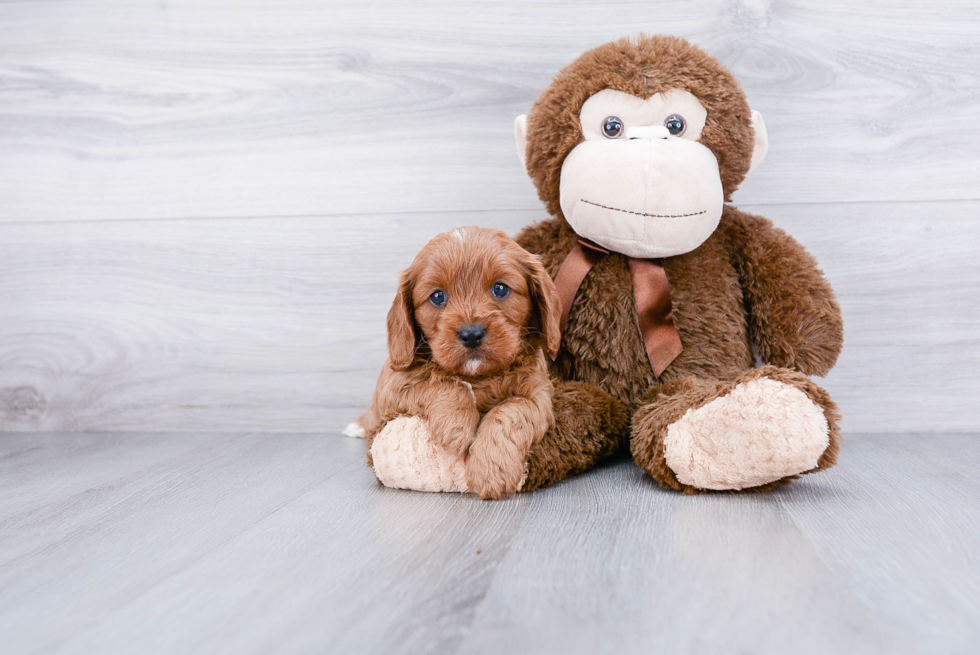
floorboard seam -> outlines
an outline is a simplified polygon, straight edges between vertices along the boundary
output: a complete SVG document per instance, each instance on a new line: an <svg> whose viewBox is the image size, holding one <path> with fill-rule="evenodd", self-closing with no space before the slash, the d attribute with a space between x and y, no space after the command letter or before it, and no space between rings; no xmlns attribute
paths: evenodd
<svg viewBox="0 0 980 655"><path fill-rule="evenodd" d="M459 208L376 211L362 212L355 211L284 214L237 215L197 215L136 217L57 219L22 220L0 221L1 226L21 226L79 224L184 221L188 222L205 221L240 221L286 219L346 219L352 217L373 217L460 214L491 214L540 213L542 218L548 217L544 208L540 206L520 208ZM980 201L980 197L963 197L959 198L922 198L905 200L875 199L840 200L738 202L726 203L733 206L745 208L788 206L812 206L891 204L896 205L919 204L967 203Z"/></svg>

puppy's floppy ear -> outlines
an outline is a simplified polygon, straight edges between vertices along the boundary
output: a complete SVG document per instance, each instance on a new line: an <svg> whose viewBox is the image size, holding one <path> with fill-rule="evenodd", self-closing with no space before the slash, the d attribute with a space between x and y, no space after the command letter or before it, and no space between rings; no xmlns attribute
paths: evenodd
<svg viewBox="0 0 980 655"><path fill-rule="evenodd" d="M560 345L561 333L560 327L561 309L560 300L554 283L537 257L525 251L525 255L522 262L528 284L529 292L532 304L532 321L540 331L544 338L547 351L552 359L556 359Z"/></svg>
<svg viewBox="0 0 980 655"><path fill-rule="evenodd" d="M413 362L418 341L418 335L414 317L414 304L412 298L414 287L414 278L411 267L401 273L398 291L387 316L388 343L390 362L393 369L398 370L403 370L409 367Z"/></svg>

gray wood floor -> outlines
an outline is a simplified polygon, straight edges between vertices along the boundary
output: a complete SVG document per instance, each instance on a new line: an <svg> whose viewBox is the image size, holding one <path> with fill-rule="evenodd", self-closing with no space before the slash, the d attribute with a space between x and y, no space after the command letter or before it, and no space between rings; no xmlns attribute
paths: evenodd
<svg viewBox="0 0 980 655"><path fill-rule="evenodd" d="M0 655L28 653L754 653L973 653L980 641L980 277L980 5L974 0L791 0L633 0L610 4L583 0L276 0L0 0ZM398 272L436 232L471 223L515 231L545 215L515 155L511 126L556 72L586 48L641 31L687 36L730 67L769 126L769 158L735 193L736 206L770 217L814 252L838 293L847 327L843 357L824 383L842 408L846 442L840 467L767 495L684 497L658 489L627 461L549 489L497 503L380 489L364 464L364 444L336 435L365 406L385 352L384 319Z"/></svg>
<svg viewBox="0 0 980 655"><path fill-rule="evenodd" d="M490 504L465 496L414 493L378 487L364 463L364 442L329 435L177 433L0 434L0 645L3 653L687 653L971 653L980 641L980 438L974 434L859 435L848 438L839 467L766 495L688 497L659 489L630 462L614 464L549 489Z"/></svg>

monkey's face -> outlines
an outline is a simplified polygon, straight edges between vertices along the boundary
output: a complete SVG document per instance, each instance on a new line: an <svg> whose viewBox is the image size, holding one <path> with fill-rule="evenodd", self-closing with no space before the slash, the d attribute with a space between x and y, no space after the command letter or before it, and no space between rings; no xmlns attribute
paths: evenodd
<svg viewBox="0 0 980 655"><path fill-rule="evenodd" d="M708 114L696 97L681 89L656 94L645 100L620 91L606 89L590 97L581 108L580 117L584 141L572 149L562 165L560 181L560 202L563 214L576 233L614 251L638 258L664 257L688 252L699 246L717 227L725 201L717 160L711 150L698 142Z"/></svg>
<svg viewBox="0 0 980 655"><path fill-rule="evenodd" d="M639 258L669 257L694 250L715 231L727 200L747 173L763 160L769 143L759 112L751 111L735 79L721 64L690 43L676 37L657 36L621 40L594 48L563 69L535 102L530 117L517 117L516 128L518 151L550 213L563 215L575 232L610 250Z"/></svg>

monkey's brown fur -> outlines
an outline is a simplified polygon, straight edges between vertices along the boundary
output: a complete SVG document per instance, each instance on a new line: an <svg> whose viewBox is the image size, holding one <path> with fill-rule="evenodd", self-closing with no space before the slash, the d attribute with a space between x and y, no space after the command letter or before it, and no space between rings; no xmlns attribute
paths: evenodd
<svg viewBox="0 0 980 655"><path fill-rule="evenodd" d="M601 259L586 278L573 304L554 369L560 381L555 396L556 426L532 447L528 479L522 490L545 486L585 470L629 443L634 459L662 485L690 493L702 491L680 483L664 461L663 442L668 424L732 390L737 384L765 376L801 390L823 410L829 426L829 445L814 471L831 467L836 461L839 439L838 412L828 394L805 376L826 374L834 365L842 347L843 329L838 303L814 259L797 242L766 219L726 206L717 230L695 251L662 260L670 282L675 322L684 349L658 379L651 371L637 322L633 291L627 258L614 253ZM579 238L562 216L559 201L559 181L563 159L583 138L578 117L584 101L603 88L616 89L644 98L675 87L696 95L708 111L701 140L718 159L726 202L749 170L753 146L752 114L735 78L714 59L681 38L645 37L635 40L624 39L593 49L561 71L534 104L527 120L527 169L553 218L524 229L515 240L540 258L552 278ZM766 367L754 369L753 345ZM755 488L763 491L786 482L788 478Z"/></svg>

